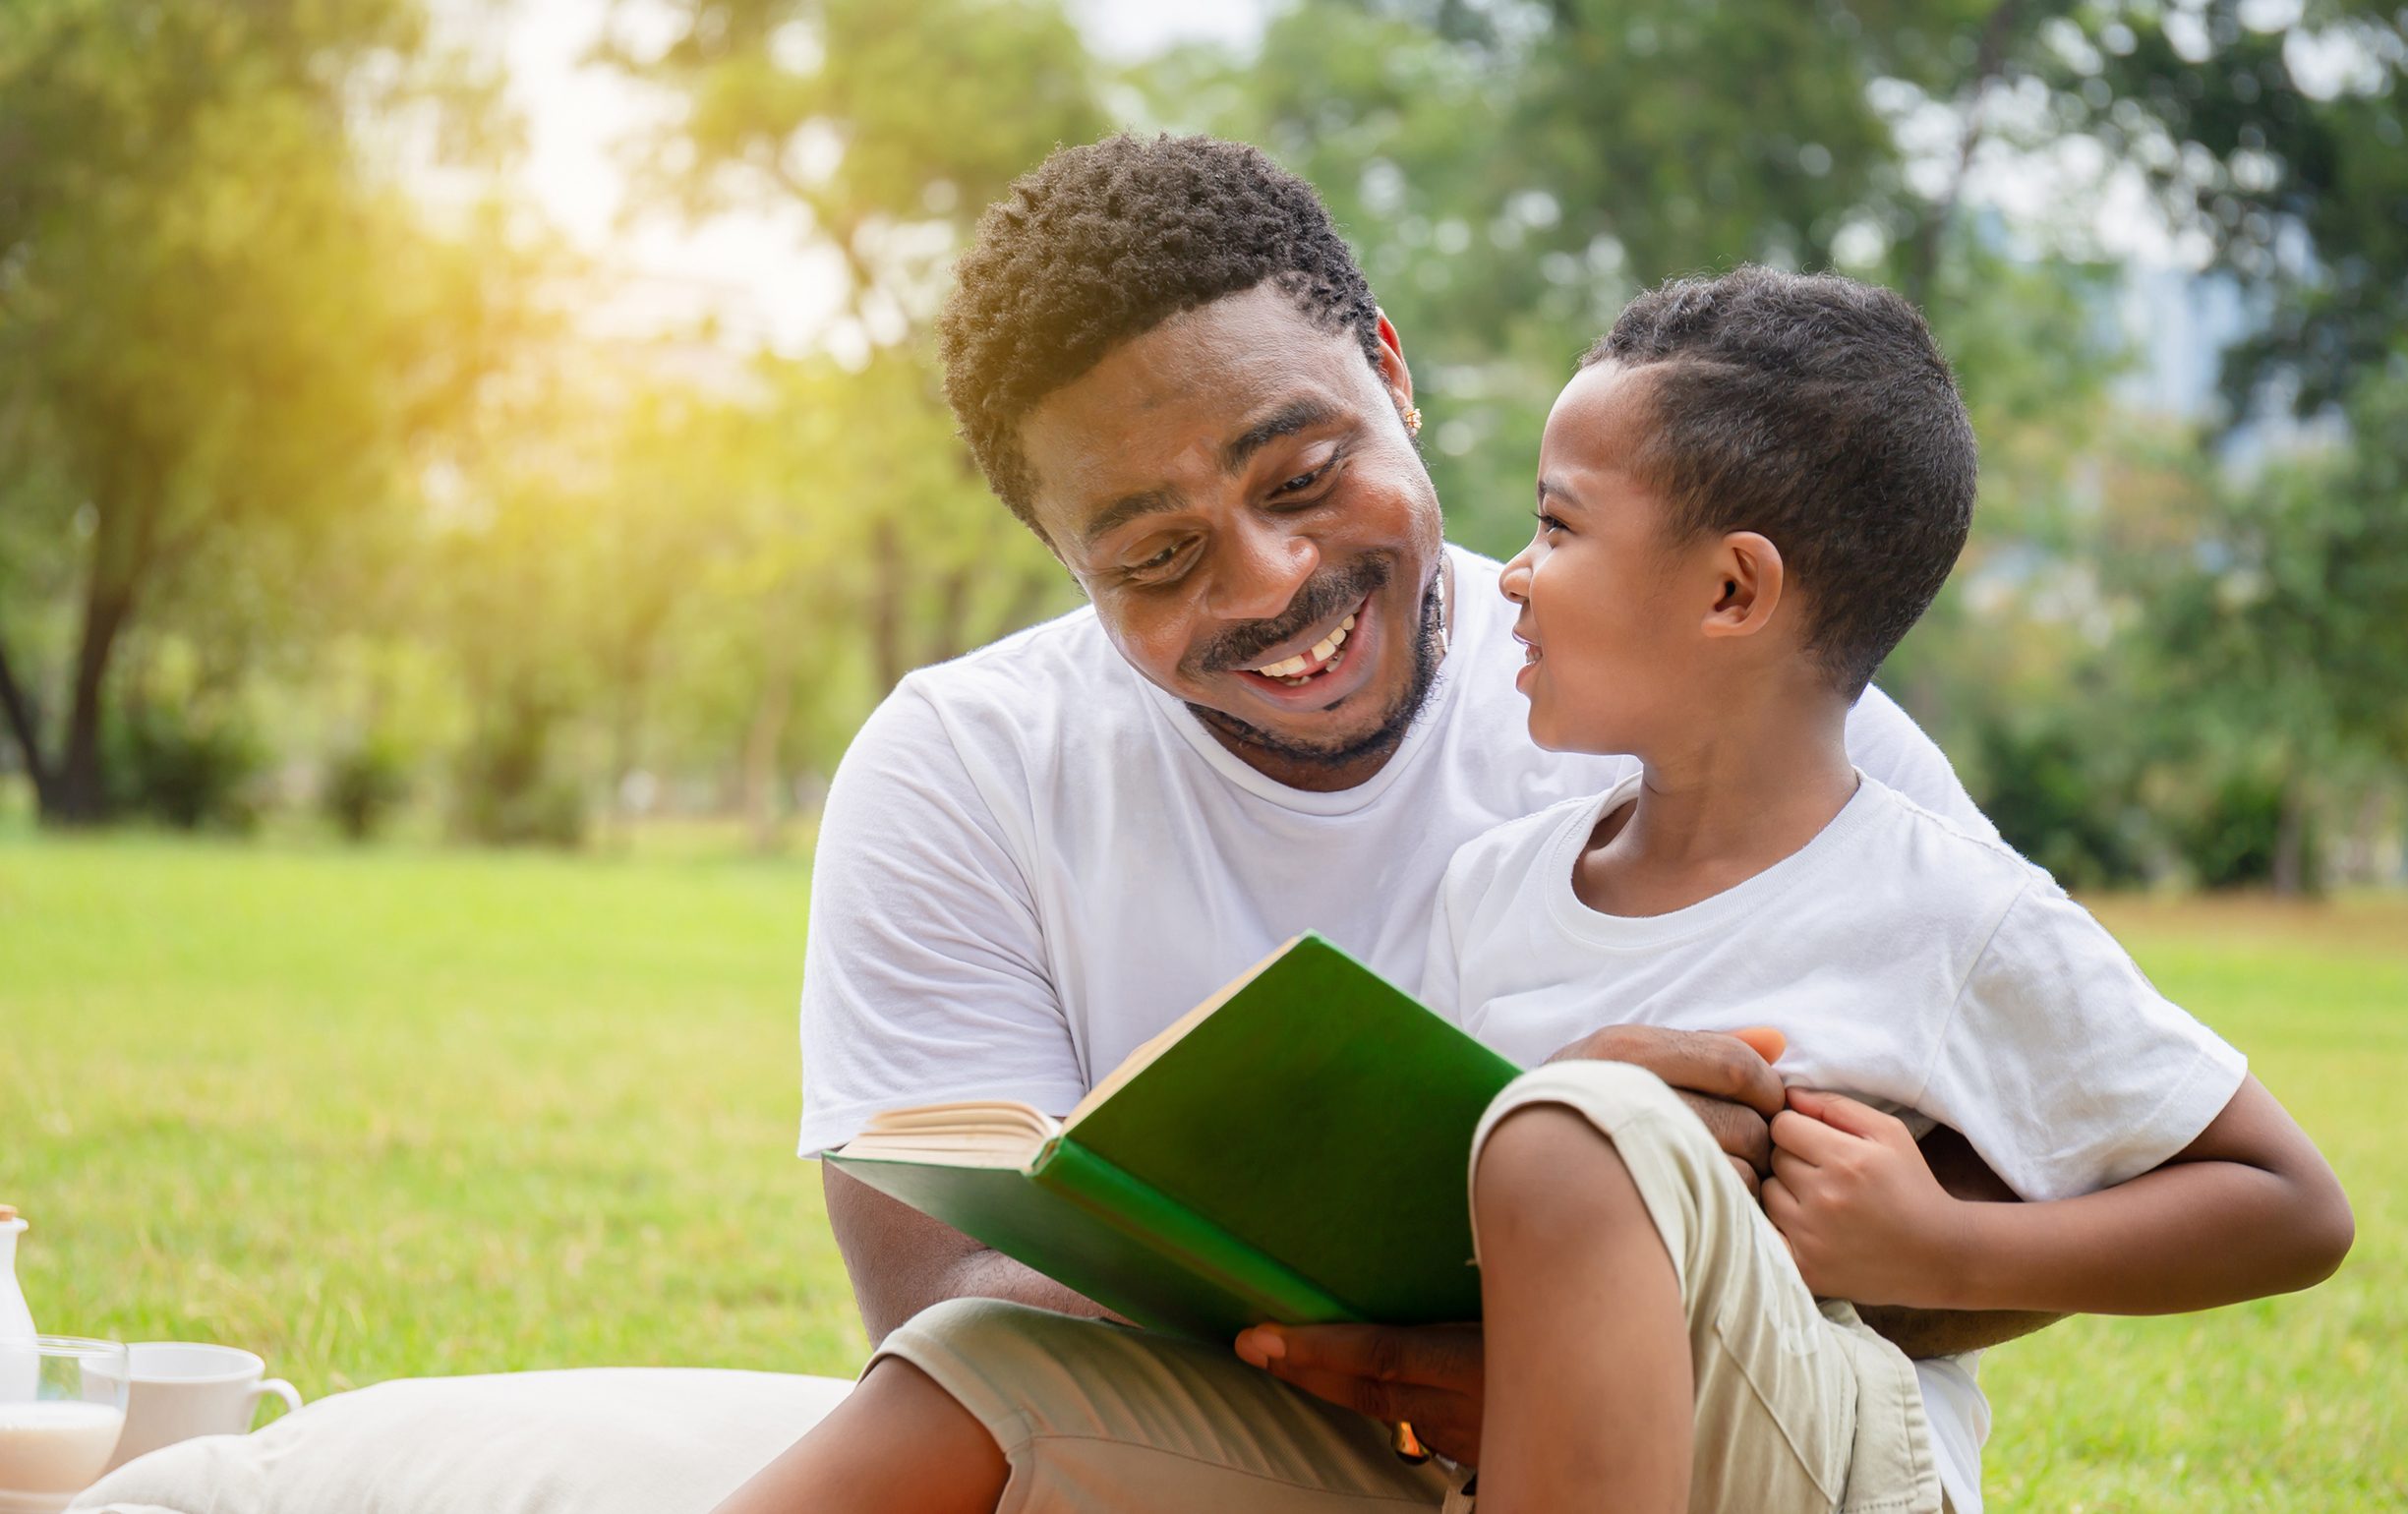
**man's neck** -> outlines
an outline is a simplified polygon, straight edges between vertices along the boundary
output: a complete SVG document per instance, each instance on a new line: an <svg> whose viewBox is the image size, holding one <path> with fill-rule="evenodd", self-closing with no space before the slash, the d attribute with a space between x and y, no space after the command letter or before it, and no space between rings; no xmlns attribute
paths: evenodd
<svg viewBox="0 0 2408 1514"><path fill-rule="evenodd" d="M1803 848L1846 805L1858 784L1845 745L1846 705L1809 695L1769 701L1756 709L1719 710L1713 728L1678 748L1642 755L1643 775L1636 800L1602 818L1575 867L1574 888L1584 903L1604 913L1643 917L1671 912L1722 893Z"/></svg>

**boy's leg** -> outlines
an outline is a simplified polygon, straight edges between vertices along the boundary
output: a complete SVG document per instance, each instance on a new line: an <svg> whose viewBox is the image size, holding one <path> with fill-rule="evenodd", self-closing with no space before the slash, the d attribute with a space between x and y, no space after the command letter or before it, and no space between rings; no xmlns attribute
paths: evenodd
<svg viewBox="0 0 2408 1514"><path fill-rule="evenodd" d="M1846 1304L1817 1305L1779 1239L1700 1123L1658 1077L1632 1066L1567 1061L1524 1074L1490 1108L1473 1142L1472 1179L1476 1210L1483 1180L1511 1178L1522 1208L1545 1202L1544 1184L1510 1168L1562 1154L1554 1144L1585 1137L1636 1191L1658 1264L1667 1263L1677 1292L1671 1315L1685 1339L1691 1418L1688 1508L1699 1511L1843 1511L1847 1514L1932 1514L1942 1501L1912 1364L1863 1326ZM1597 1385L1600 1372L1664 1370L1654 1358L1596 1361L1600 1351L1624 1351L1626 1335L1595 1322L1627 1286L1569 1256L1547 1256L1533 1239L1552 1236L1560 1252L1576 1252L1570 1225L1542 1220L1506 1263L1560 1297L1501 1299L1513 1278L1483 1277L1492 1336L1481 1492L1510 1491L1523 1456L1541 1469L1571 1464L1560 1448L1532 1446L1498 1416L1519 1385L1532 1394L1565 1393L1552 1414L1562 1432L1614 1439L1633 1432L1666 1407L1613 1403L1617 1384ZM1560 1190L1600 1181L1594 1153L1557 1178ZM1475 1228L1484 1265L1501 1215L1482 1213ZM1532 1107L1574 1118L1514 1133ZM1508 1167L1487 1172L1488 1146L1503 1129ZM1609 1196L1578 1195L1583 1212L1623 1196L1608 1182ZM1498 1349L1517 1351L1508 1386ZM1495 1183L1491 1208L1500 1208L1506 1184ZM1625 1259L1640 1253L1619 1243L1608 1253ZM1500 1306L1509 1334L1498 1339Z"/></svg>
<svg viewBox="0 0 2408 1514"><path fill-rule="evenodd" d="M756 1480L723 1514L821 1514L822 1510L929 1514L961 1508L1057 1514L1401 1514L1441 1508L1450 1484L1439 1466L1408 1467L1390 1452L1384 1426L1302 1394L1238 1360L1229 1346L1196 1343L990 1300L952 1300L928 1309L886 1339L853 1401L848 1401ZM966 1485L969 1504L912 1502L923 1486L949 1498ZM956 1437L966 1424L977 1433L976 1455L959 1451ZM936 1458L957 1454L973 1466L962 1481ZM889 1413L906 1419L902 1434L880 1419ZM1002 1468L999 1495L983 1481Z"/></svg>
<svg viewBox="0 0 2408 1514"><path fill-rule="evenodd" d="M1597 1510L1643 1514L1681 1514L1688 1504L1693 1408L1688 1339L1678 1279L1633 1181L1614 1149L1585 1119L1558 1104L1521 1108L1491 1130L1471 1184L1482 1270L1487 1371L1480 1494L1483 1514Z"/></svg>
<svg viewBox="0 0 2408 1514"><path fill-rule="evenodd" d="M906 1362L882 1358L841 1404L807 1434L716 1507L718 1514L992 1514L1002 1495L1010 1471L1001 1450L983 1426L923 1373Z"/></svg>

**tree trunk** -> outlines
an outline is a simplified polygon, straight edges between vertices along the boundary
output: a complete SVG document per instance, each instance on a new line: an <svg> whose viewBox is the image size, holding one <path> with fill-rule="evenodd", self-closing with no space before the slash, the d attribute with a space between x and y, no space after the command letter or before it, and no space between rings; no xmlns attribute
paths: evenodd
<svg viewBox="0 0 2408 1514"><path fill-rule="evenodd" d="M0 645L0 716L4 716L20 750L22 762L33 787L38 812L47 812L56 801L50 774L42 753L38 718L29 695L17 682L4 645Z"/></svg>
<svg viewBox="0 0 2408 1514"><path fill-rule="evenodd" d="M2298 784L2290 784L2284 788L2271 867L2271 882L2274 893L2281 898L2296 898L2304 894L2307 884L2305 869L2306 805Z"/></svg>
<svg viewBox="0 0 2408 1514"><path fill-rule="evenodd" d="M763 676L745 737L742 758L742 806L753 850L766 854L779 849L780 754L791 710L794 660L794 640L781 615L766 615Z"/></svg>
<svg viewBox="0 0 2408 1514"><path fill-rule="evenodd" d="M905 598L907 591L906 565L899 533L892 518L880 518L871 530L871 579L869 612L874 673L880 695L892 690L910 670L904 642Z"/></svg>
<svg viewBox="0 0 2408 1514"><path fill-rule="evenodd" d="M43 822L69 826L94 826L106 818L107 800L100 749L102 709L108 666L134 603L132 582L110 579L102 562L96 562L88 595L72 688L66 744L55 775L51 799L42 806Z"/></svg>

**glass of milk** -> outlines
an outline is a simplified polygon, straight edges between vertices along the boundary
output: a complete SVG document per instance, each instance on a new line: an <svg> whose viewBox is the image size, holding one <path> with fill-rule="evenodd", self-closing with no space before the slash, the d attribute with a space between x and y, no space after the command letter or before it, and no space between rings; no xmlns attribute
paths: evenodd
<svg viewBox="0 0 2408 1514"><path fill-rule="evenodd" d="M124 1423L128 1376L128 1352L123 1344L82 1338L42 1335L0 1338L0 1514L55 1514L97 1478L108 1463Z"/></svg>

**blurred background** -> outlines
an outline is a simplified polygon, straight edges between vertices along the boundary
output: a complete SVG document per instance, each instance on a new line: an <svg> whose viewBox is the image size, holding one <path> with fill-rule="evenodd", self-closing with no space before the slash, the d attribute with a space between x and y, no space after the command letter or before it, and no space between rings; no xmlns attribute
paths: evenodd
<svg viewBox="0 0 2408 1514"><path fill-rule="evenodd" d="M2399 881L2408 727L2408 41L2396 7L2331 0L2163 3L1327 0L1181 7L985 0L13 0L0 38L0 789L17 819L614 847L651 821L709 818L746 846L795 846L850 731L902 672L1076 604L1076 587L985 493L940 403L929 329L951 256L983 206L1054 146L1124 128L1209 131L1261 144L1322 190L1405 340L1432 426L1423 438L1456 541L1502 555L1521 542L1539 425L1573 357L1639 286L1744 259L1884 280L1921 302L1959 367L1985 451L1974 543L1937 608L1883 673L2014 842L2073 884L2320 887Z"/></svg>

